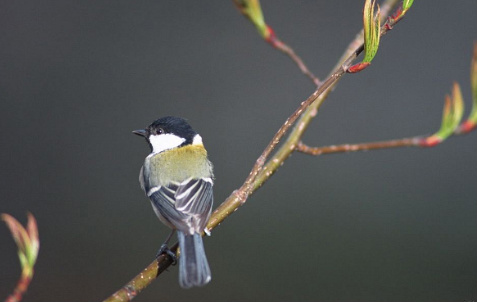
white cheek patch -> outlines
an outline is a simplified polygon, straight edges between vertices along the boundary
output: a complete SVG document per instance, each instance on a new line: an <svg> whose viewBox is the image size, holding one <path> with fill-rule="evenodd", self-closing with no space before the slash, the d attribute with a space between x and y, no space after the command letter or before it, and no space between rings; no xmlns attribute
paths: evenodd
<svg viewBox="0 0 477 302"><path fill-rule="evenodd" d="M173 134L163 134L159 135L152 135L149 137L149 141L152 146L153 150L153 153L157 153L180 146L181 144L185 142L185 139L180 137Z"/></svg>
<svg viewBox="0 0 477 302"><path fill-rule="evenodd" d="M193 139L193 140L192 144L195 145L200 145L204 144L202 142L202 137L198 134L196 134Z"/></svg>

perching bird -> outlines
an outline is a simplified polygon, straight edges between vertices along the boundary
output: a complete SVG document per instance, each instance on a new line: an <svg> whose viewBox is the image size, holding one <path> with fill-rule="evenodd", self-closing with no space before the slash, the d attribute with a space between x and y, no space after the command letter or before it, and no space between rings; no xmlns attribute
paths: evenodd
<svg viewBox="0 0 477 302"><path fill-rule="evenodd" d="M182 118L167 116L155 121L145 129L133 131L133 133L145 137L151 149L151 153L147 156L140 172L139 179L142 188L151 201L153 209L160 220L172 229L172 233L161 247L160 254L167 249L167 244L173 233L177 231L180 249L179 270L179 282L182 288L187 288L206 285L211 279L211 274L204 248L201 234L204 230L211 213L213 202L213 167L207 156L207 152L203 145L201 136L195 132L187 122Z"/></svg>

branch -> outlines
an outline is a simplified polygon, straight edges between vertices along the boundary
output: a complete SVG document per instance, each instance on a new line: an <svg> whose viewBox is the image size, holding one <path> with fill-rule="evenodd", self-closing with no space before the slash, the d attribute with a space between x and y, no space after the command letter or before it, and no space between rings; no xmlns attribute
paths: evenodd
<svg viewBox="0 0 477 302"><path fill-rule="evenodd" d="M426 137L417 137L393 140L355 144L348 144L319 147L310 147L300 141L296 147L296 151L315 156L325 154L385 149L403 147L434 147L441 143L453 135L466 134L475 129L476 129L473 114L476 110L476 102L474 98L472 111L469 117L464 123L460 125L464 109L464 105L460 86L454 82L451 95L446 95L441 125L440 129L435 133ZM477 44L475 48L477 51Z"/></svg>
<svg viewBox="0 0 477 302"><path fill-rule="evenodd" d="M259 0L233 0L234 3L239 11L254 24L257 30L264 40L293 60L300 70L304 74L317 86L321 84L320 80L311 72L303 61L295 52L291 47L280 40L273 29L269 25L265 23Z"/></svg>
<svg viewBox="0 0 477 302"><path fill-rule="evenodd" d="M124 286L116 292L102 302L125 302L130 301L134 298L164 271L173 263L172 259L168 255L162 254L145 268L143 271L136 276ZM178 247L177 243L169 249L173 252L177 254Z"/></svg>
<svg viewBox="0 0 477 302"><path fill-rule="evenodd" d="M346 72L350 65L354 60L364 49L362 44L363 37L362 30L349 45L335 67L335 71L331 73L328 77L308 99L301 103L297 110L290 116L280 128L271 141L257 160L252 170L242 186L231 194L212 214L207 226L207 230L211 230L218 226L221 222L235 211L246 202L247 198L267 180L289 156L295 149L296 145L314 116L315 116L319 107L335 86L339 80ZM169 256L161 255L139 274L126 285L104 301L110 302L117 301L125 302L131 300L141 291L146 287L160 274L172 264L172 260ZM266 162L271 153L283 137L294 124L300 116L301 117L296 127L295 126L284 145L280 148L273 158ZM383 19L388 14L391 8L397 5L398 0L385 0L381 10ZM243 4L246 1L234 0L235 3ZM177 243L171 250L177 253ZM390 28L381 32L383 36ZM355 47L357 44L362 46Z"/></svg>
<svg viewBox="0 0 477 302"><path fill-rule="evenodd" d="M349 144L335 145L323 147L310 147L306 145L300 141L296 147L296 151L315 156L326 154L341 153L348 152L363 151L383 149L402 147L421 147L420 143L422 139L419 137L414 137L412 138L407 138L394 140L374 142L367 143L353 144Z"/></svg>
<svg viewBox="0 0 477 302"><path fill-rule="evenodd" d="M331 73L323 83L312 95L305 100L285 122L280 128L257 160L252 170L244 183L239 189L235 191L215 210L210 219L207 228L211 230L220 224L222 221L246 202L247 198L270 178L284 162L295 149L312 119L316 116L318 109L340 79L347 71L357 56L363 52L364 48L362 41L362 36L360 33L351 43L342 58L335 68L335 71ZM384 25L381 30L381 36L385 34L392 29L394 25L400 21L404 15L399 13L399 9ZM289 135L286 141L271 159L267 162L268 157L291 127L294 125L298 118L300 118L297 124ZM396 5L398 1L394 0L389 0L385 2L381 17L384 19L389 12L388 9ZM356 50L351 47L360 43Z"/></svg>
<svg viewBox="0 0 477 302"><path fill-rule="evenodd" d="M304 75L306 75L316 86L320 86L322 84L318 78L310 71L302 59L297 55L293 49L278 38L275 34L273 30L269 27L270 31L273 33L270 38L269 43L292 59Z"/></svg>

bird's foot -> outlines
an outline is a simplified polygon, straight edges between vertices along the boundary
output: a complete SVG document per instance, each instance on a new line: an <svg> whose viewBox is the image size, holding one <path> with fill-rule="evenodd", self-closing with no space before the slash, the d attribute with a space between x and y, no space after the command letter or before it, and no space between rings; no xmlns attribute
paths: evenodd
<svg viewBox="0 0 477 302"><path fill-rule="evenodd" d="M158 258L160 255L165 254L169 256L172 260L172 265L176 265L177 263L177 258L174 252L173 252L168 248L167 244L162 244L160 248L156 254L156 258Z"/></svg>

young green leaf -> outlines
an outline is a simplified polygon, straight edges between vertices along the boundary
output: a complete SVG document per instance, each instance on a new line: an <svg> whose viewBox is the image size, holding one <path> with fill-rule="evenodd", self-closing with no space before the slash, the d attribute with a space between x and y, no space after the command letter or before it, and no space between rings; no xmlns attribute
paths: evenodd
<svg viewBox="0 0 477 302"><path fill-rule="evenodd" d="M473 130L477 125L477 42L474 43L474 48L473 57L471 65L471 85L473 102L472 103L472 110L468 118L467 122L471 124Z"/></svg>
<svg viewBox="0 0 477 302"><path fill-rule="evenodd" d="M426 138L421 141L420 145L424 147L431 147L436 145L442 142L446 139L453 134L459 125L463 115L464 109L464 104L460 87L458 83L454 83L452 92L452 96L446 95L441 126L439 130L434 134Z"/></svg>
<svg viewBox="0 0 477 302"><path fill-rule="evenodd" d="M377 52L379 46L380 38L381 25L380 20L380 9L378 4L376 15L375 12L376 0L366 0L363 12L364 36L364 41L365 55L363 61L364 62L370 63L373 59Z"/></svg>
<svg viewBox="0 0 477 302"><path fill-rule="evenodd" d="M265 23L259 0L234 0L234 3L241 13L247 17L254 25L260 34L264 39L268 40L272 32Z"/></svg>
<svg viewBox="0 0 477 302"><path fill-rule="evenodd" d="M470 77L471 81L472 97L472 108L468 118L456 129L456 134L463 134L468 133L477 128L477 42L475 42L474 47L473 56L471 64L471 70Z"/></svg>
<svg viewBox="0 0 477 302"><path fill-rule="evenodd" d="M403 15L409 10L412 5L414 0L404 0L402 3L402 15Z"/></svg>
<svg viewBox="0 0 477 302"><path fill-rule="evenodd" d="M15 218L8 214L1 214L1 218L7 225L18 248L18 254L22 268L22 277L31 278L33 274L33 269L38 255L39 247L39 239L37 225L34 216L30 213L28 213L28 218L27 229L24 228Z"/></svg>

